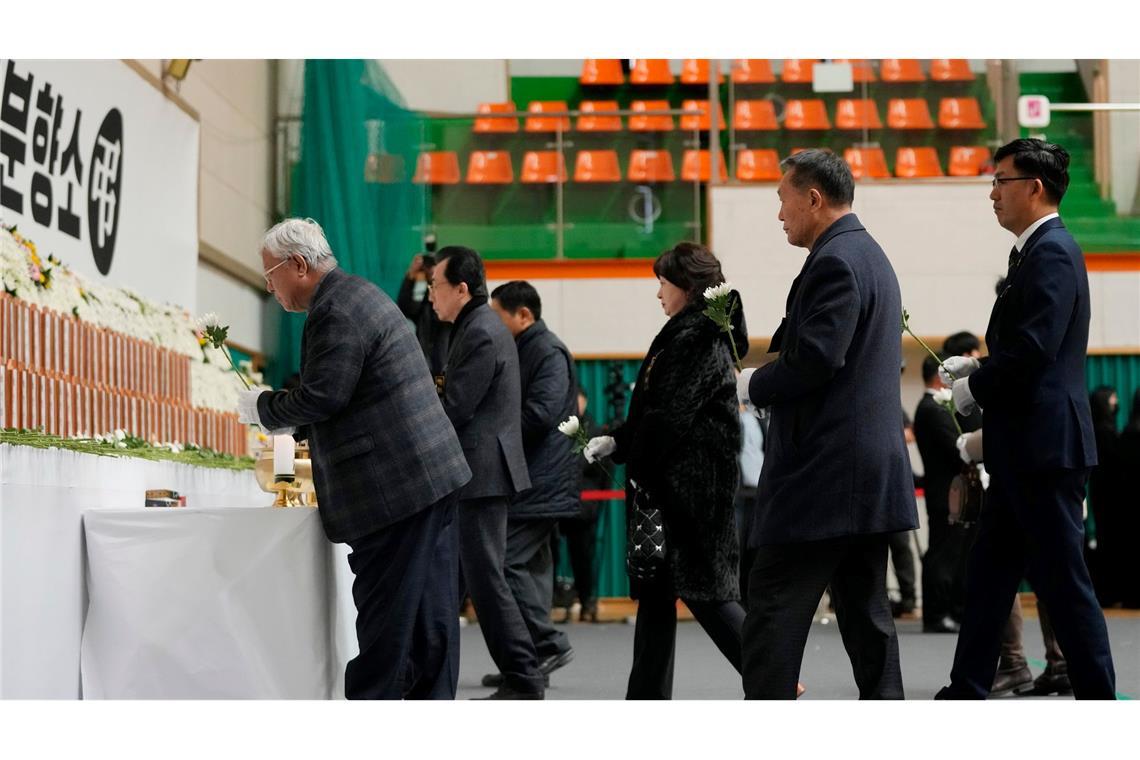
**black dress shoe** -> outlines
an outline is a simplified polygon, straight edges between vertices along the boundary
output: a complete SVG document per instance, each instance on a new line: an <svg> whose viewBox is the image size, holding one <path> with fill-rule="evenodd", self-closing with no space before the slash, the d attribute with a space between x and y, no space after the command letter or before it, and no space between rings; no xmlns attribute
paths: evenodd
<svg viewBox="0 0 1140 760"><path fill-rule="evenodd" d="M1015 690L1033 683L1033 676L1028 667L1023 665L1017 668L998 670L989 694L990 697L1002 696Z"/></svg>
<svg viewBox="0 0 1140 760"><path fill-rule="evenodd" d="M916 606L913 601L901 601L897 602L893 601L890 604L893 618L905 618L914 616Z"/></svg>
<svg viewBox="0 0 1140 760"><path fill-rule="evenodd" d="M504 677L501 673L485 674L480 681L483 687L501 687L505 681ZM549 675L544 674L544 686L549 688Z"/></svg>
<svg viewBox="0 0 1140 760"><path fill-rule="evenodd" d="M543 675L548 677L551 673L572 661L574 657L574 651L571 647L564 652L539 659L538 665L538 669Z"/></svg>
<svg viewBox="0 0 1140 760"><path fill-rule="evenodd" d="M940 633L957 633L960 629L960 625L948 615L933 621L924 621L923 626L923 632Z"/></svg>
<svg viewBox="0 0 1140 760"><path fill-rule="evenodd" d="M1036 678L1030 688L1014 690L1018 696L1048 696L1053 694L1064 695L1072 693L1072 687L1066 672L1051 672L1047 669L1042 675Z"/></svg>
<svg viewBox="0 0 1140 760"><path fill-rule="evenodd" d="M496 691L484 697L473 698L480 700L544 700L544 691L532 692L524 692L518 691L504 684L499 687Z"/></svg>

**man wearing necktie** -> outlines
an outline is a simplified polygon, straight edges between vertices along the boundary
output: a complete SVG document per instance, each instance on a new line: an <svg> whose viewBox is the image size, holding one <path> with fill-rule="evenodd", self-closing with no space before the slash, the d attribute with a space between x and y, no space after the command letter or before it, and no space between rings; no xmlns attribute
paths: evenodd
<svg viewBox="0 0 1140 760"><path fill-rule="evenodd" d="M961 414L982 406L987 469L992 479L967 569L966 608L953 663L950 685L939 692L938 698L986 698L995 675L1002 628L1022 577L1026 576L1040 599L1048 606L1058 640L1069 661L1069 675L1076 698L1115 698L1115 677L1106 628L1082 554L1083 535L1082 504L1089 470L1097 461L1084 372L1090 315L1089 286L1082 252L1056 213L1069 181L1069 155L1062 147L1035 139L1018 139L997 150L991 198L999 225L1017 235L1004 288L994 305L986 335L990 358L951 357L941 370Z"/></svg>

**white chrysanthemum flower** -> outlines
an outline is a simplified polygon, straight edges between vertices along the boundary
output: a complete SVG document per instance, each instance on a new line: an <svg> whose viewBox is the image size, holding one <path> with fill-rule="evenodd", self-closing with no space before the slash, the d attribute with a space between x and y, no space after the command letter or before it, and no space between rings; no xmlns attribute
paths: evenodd
<svg viewBox="0 0 1140 760"><path fill-rule="evenodd" d="M731 283L724 282L705 289L703 296L707 301L711 301L728 296L732 290Z"/></svg>
<svg viewBox="0 0 1140 760"><path fill-rule="evenodd" d="M115 429L114 434L114 438L117 443L123 442L126 436L126 432L122 429Z"/></svg>
<svg viewBox="0 0 1140 760"><path fill-rule="evenodd" d="M218 327L220 324L220 320L216 313L212 312L208 312L200 317L198 324L200 328L204 330L210 328Z"/></svg>
<svg viewBox="0 0 1140 760"><path fill-rule="evenodd" d="M577 436L580 426L579 418L575 415L571 415L569 418L558 425L558 431L569 437Z"/></svg>
<svg viewBox="0 0 1140 760"><path fill-rule="evenodd" d="M932 395L935 402L939 404L946 404L952 402L953 398L953 394L951 388L942 388L935 391Z"/></svg>

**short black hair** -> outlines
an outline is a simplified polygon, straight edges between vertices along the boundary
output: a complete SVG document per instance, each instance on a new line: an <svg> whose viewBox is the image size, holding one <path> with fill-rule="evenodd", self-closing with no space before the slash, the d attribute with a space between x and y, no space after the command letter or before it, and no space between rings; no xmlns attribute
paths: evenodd
<svg viewBox="0 0 1140 760"><path fill-rule="evenodd" d="M981 345L978 337L969 331L961 331L951 335L945 339L942 348L942 353L946 356L964 356L976 350L980 350Z"/></svg>
<svg viewBox="0 0 1140 760"><path fill-rule="evenodd" d="M462 246L446 246L437 252L436 256L437 264L450 260L445 270L445 279L454 286L458 286L461 282L467 284L469 293L473 296L486 296L485 269L480 255L473 249Z"/></svg>
<svg viewBox="0 0 1140 760"><path fill-rule="evenodd" d="M683 241L660 254L653 264L653 271L656 276L661 277L686 292L690 303L703 295L704 289L725 282L720 262L708 248L698 243Z"/></svg>
<svg viewBox="0 0 1140 760"><path fill-rule="evenodd" d="M946 354L944 353L937 359L933 356L928 355L924 360L922 366L922 379L924 383L929 383L938 373L940 362L945 360Z"/></svg>
<svg viewBox="0 0 1140 760"><path fill-rule="evenodd" d="M502 307L512 315L516 314L524 306L529 309L536 321L541 319L541 299L536 289L527 281L513 280L498 286L491 292L491 298L497 300Z"/></svg>
<svg viewBox="0 0 1140 760"><path fill-rule="evenodd" d="M1004 145L995 152L993 160L995 164L1009 156L1013 156L1013 164L1020 174L1037 178L1042 182L1046 197L1052 204L1059 205L1069 185L1068 167L1070 162L1070 154L1059 145L1034 138L1020 138Z"/></svg>
<svg viewBox="0 0 1140 760"><path fill-rule="evenodd" d="M780 168L786 172L791 172L790 183L801 190L817 189L831 204L839 206L851 206L854 198L854 181L850 168L844 159L831 151L824 149L810 149L787 157L781 161Z"/></svg>

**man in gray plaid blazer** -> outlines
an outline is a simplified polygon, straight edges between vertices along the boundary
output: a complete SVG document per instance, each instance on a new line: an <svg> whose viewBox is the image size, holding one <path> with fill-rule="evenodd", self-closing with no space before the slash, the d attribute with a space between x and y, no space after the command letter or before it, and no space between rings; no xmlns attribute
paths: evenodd
<svg viewBox="0 0 1140 760"><path fill-rule="evenodd" d="M320 514L329 541L349 544L360 654L346 666L345 689L347 698L454 698L458 674L458 559L453 526L460 489L472 478L458 439L438 399L424 356L408 323L394 303L372 283L339 269L321 229L313 220L288 219L266 233L261 252L268 289L287 312L308 312L302 336L300 388L290 391L245 391L239 402L241 419L276 431L293 428L296 439L309 441Z"/></svg>

